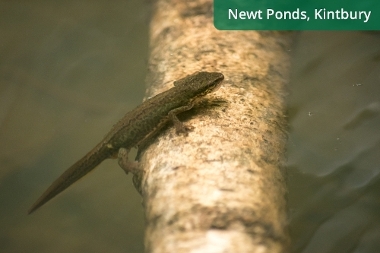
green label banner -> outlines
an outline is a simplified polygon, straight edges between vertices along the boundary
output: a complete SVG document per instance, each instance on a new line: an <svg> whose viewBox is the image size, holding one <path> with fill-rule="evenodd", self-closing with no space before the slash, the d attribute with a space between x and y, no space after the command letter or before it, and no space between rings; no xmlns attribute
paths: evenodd
<svg viewBox="0 0 380 253"><path fill-rule="evenodd" d="M224 30L380 30L380 0L293 0L289 1L281 0L214 0L214 24L217 29Z"/></svg>

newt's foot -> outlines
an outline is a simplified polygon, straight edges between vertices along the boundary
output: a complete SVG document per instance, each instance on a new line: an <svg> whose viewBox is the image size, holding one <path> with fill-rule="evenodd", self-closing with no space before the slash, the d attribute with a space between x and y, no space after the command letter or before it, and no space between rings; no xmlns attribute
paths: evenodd
<svg viewBox="0 0 380 253"><path fill-rule="evenodd" d="M129 172L135 175L138 170L138 162L134 161L135 162L128 161L128 152L130 151L124 148L120 148L118 154L118 163L120 167L124 170L127 175Z"/></svg>
<svg viewBox="0 0 380 253"><path fill-rule="evenodd" d="M176 132L178 135L183 134L185 136L189 135L188 134L188 132L192 131L194 128L194 127L190 125L186 125L182 123L181 124L177 124L175 125L176 131Z"/></svg>

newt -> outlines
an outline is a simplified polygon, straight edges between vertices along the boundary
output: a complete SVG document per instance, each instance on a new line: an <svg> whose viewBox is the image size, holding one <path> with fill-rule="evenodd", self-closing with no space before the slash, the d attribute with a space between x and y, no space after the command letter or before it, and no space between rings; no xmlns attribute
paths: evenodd
<svg viewBox="0 0 380 253"><path fill-rule="evenodd" d="M174 124L177 134L183 133L187 134L188 128L177 118L177 114L191 109L196 102L202 97L219 87L224 78L223 74L216 72L196 72L174 82L174 87L155 96L145 101L139 106L125 114L123 118L116 123L102 141L98 144L82 158L66 170L61 176L57 178L41 196L31 207L28 211L29 215L46 203L92 170L106 159L113 158L119 158L119 165L127 172L133 172L135 165L127 161L127 156L130 149L135 147L138 148L156 133L170 121Z"/></svg>

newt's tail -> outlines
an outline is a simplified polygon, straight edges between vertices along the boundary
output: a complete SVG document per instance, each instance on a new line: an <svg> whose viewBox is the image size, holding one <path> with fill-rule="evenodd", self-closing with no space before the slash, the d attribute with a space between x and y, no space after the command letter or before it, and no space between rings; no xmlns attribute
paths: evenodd
<svg viewBox="0 0 380 253"><path fill-rule="evenodd" d="M54 181L51 185L32 206L28 211L28 215L32 213L51 199L63 191L82 177L84 176L92 170L103 161L107 158L109 158L109 149L104 145L99 145L92 149L88 154L78 161L68 169L58 178Z"/></svg>

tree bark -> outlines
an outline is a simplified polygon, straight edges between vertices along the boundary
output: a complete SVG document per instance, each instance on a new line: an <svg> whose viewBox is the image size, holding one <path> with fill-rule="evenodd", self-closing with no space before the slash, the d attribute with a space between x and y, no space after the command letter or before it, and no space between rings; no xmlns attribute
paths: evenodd
<svg viewBox="0 0 380 253"><path fill-rule="evenodd" d="M185 124L195 127L187 136L177 135L173 127L166 128L140 155L142 174L136 178L141 188L146 214L146 251L158 253L173 252L286 252L288 247L285 171L283 166L286 137L286 123L284 99L289 67L289 54L293 34L284 32L232 31L218 31L212 24L212 0L181 1L177 0L158 0L155 4L150 33L151 47L147 95L151 96L172 87L172 82L196 71L216 71L224 74L225 79L220 90L206 97L211 101L218 100L217 106L205 106L185 114L182 118Z"/></svg>

